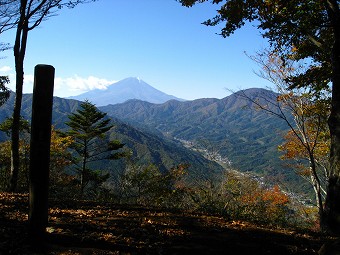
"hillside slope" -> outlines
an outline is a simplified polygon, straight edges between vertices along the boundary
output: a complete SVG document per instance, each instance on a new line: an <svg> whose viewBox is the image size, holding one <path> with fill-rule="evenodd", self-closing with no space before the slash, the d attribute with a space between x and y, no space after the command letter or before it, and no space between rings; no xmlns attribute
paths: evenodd
<svg viewBox="0 0 340 255"><path fill-rule="evenodd" d="M119 139L122 143L126 144L126 148L133 150L133 160L138 163L145 164L154 164L158 166L161 171L165 171L180 164L185 163L190 165L189 171L190 175L206 176L219 175L223 170L221 166L204 158L201 154L197 153L185 148L180 144L168 139L164 137L160 133L156 135L155 133L151 134L143 130L138 129L124 123L118 119L114 117L113 122L115 126L110 132L110 139ZM68 116L71 112L75 112L78 108L81 102L76 100L66 99L54 97L52 123L59 129L67 128L64 123L68 120ZM30 120L31 114L32 95L26 93L23 97L22 111L22 115L25 119ZM0 108L0 123L7 117L11 116L14 103L14 96L12 95L8 102ZM117 167L122 167L121 162L118 165L114 163L106 166L114 169L118 171ZM2 140L6 139L4 134L0 132Z"/></svg>
<svg viewBox="0 0 340 255"><path fill-rule="evenodd" d="M231 160L235 167L239 168L244 171L255 171L259 172L267 170L274 167L279 167L281 162L278 159L277 147L282 141L282 135L287 129L286 124L282 121L261 111L254 110L251 103L233 94L223 99L200 99L192 101L181 102L173 100L158 105L136 100L131 100L126 103L101 107L100 109L106 112L110 115L137 126L141 126L150 130L154 129L170 137L193 142L199 143L200 140L208 140L219 149L221 154ZM262 89L253 89L246 92L255 99L259 94L273 98L277 97L275 93Z"/></svg>

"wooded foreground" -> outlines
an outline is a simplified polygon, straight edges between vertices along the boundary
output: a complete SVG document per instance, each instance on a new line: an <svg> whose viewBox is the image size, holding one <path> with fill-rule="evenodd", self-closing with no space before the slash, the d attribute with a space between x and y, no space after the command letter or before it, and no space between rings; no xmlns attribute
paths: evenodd
<svg viewBox="0 0 340 255"><path fill-rule="evenodd" d="M279 229L273 229L263 226L258 226L246 222L229 220L217 216L191 213L180 211L173 211L150 208L116 205L108 203L101 203L90 201L50 201L48 234L45 242L33 245L29 238L27 231L28 205L28 194L22 194L0 193L0 254L112 254L253 254L286 254L316 254L325 243L334 240L312 232L304 232L295 230Z"/></svg>

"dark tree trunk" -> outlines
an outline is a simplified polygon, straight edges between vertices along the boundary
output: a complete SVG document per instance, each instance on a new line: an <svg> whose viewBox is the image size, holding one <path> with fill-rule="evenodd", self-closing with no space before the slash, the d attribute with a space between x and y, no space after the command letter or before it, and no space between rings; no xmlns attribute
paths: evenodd
<svg viewBox="0 0 340 255"><path fill-rule="evenodd" d="M23 73L18 73L18 71L17 70L16 80L17 78L16 94L13 115L12 131L11 133L12 137L11 150L11 169L10 184L9 191L14 192L16 192L19 173L20 164L19 145L19 137L20 121L20 117L22 98L22 86L18 85L23 78Z"/></svg>
<svg viewBox="0 0 340 255"><path fill-rule="evenodd" d="M19 144L20 118L22 102L23 87L24 77L24 67L23 69L28 33L28 23L25 12L27 4L27 0L22 0L21 3L20 15L20 19L17 28L14 49L15 64L16 74L16 90L15 103L14 107L13 116L11 144L11 169L10 184L9 191L14 192L16 191L19 174L20 163Z"/></svg>
<svg viewBox="0 0 340 255"><path fill-rule="evenodd" d="M327 190L327 194L325 204L325 215L324 221L329 232L340 235L340 15L337 1L331 1L331 8L328 9L328 13L334 30L334 39L335 39L332 51L332 92L331 113L328 121L331 137L330 160L330 172Z"/></svg>
<svg viewBox="0 0 340 255"><path fill-rule="evenodd" d="M88 155L88 148L87 143L88 143L85 139L84 144L84 148L82 162L82 166L80 176L80 199L83 199L85 188L87 180L86 179L87 173L86 171Z"/></svg>

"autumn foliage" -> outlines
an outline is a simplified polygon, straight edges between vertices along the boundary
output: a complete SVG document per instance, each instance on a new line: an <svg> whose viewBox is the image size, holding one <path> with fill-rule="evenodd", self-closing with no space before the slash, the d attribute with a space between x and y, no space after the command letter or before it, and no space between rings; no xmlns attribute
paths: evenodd
<svg viewBox="0 0 340 255"><path fill-rule="evenodd" d="M62 198L63 197L70 197L70 193L74 193L76 188L76 182L75 177L71 175L66 173L65 168L70 165L71 165L72 161L71 153L68 151L68 147L72 144L73 138L69 136L61 136L56 129L52 126L51 138L50 153L50 196L55 198L56 197Z"/></svg>
<svg viewBox="0 0 340 255"><path fill-rule="evenodd" d="M257 222L275 225L280 225L287 224L291 219L290 211L292 213L292 207L291 200L288 195L283 192L278 185L271 187L266 187L262 185L256 180L246 176L241 176L231 172L227 176L227 180L224 189L226 200L224 207L227 213L229 213L232 218L239 218Z"/></svg>
<svg viewBox="0 0 340 255"><path fill-rule="evenodd" d="M154 165L141 165L130 162L121 173L110 178L99 186L94 188L98 189L91 198L100 201L110 202L114 204L126 204L142 206L147 208L151 207L172 208L198 213L218 214L228 219L243 220L276 226L283 226L296 223L296 219L300 217L300 213L293 207L291 199L279 186L266 186L258 178L232 170L226 170L224 176L217 180L202 179L198 178L194 181L187 178L189 164L181 164L164 172ZM73 137L62 135L52 127L51 144L50 179L50 198L62 200L76 199L79 192L79 179L69 170L72 165L72 156L68 149L73 142ZM8 177L8 172L10 161L10 143L5 141L0 148L0 155L2 159L1 172L1 181L5 181ZM26 174L22 174L21 178L24 183Z"/></svg>

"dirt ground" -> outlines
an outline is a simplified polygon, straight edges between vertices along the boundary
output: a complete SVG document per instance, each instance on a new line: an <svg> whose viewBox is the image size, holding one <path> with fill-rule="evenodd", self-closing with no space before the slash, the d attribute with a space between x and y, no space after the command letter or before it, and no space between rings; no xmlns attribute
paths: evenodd
<svg viewBox="0 0 340 255"><path fill-rule="evenodd" d="M325 243L334 240L316 233L282 229L273 229L244 222L227 220L216 216L147 208L98 203L91 201L72 201L66 202L50 201L49 220L46 239L38 243L33 243L30 239L27 229L28 209L28 194L18 194L0 193L0 254L49 254L53 255L100 254L253 254L273 254L277 255L302 254L316 254Z"/></svg>

